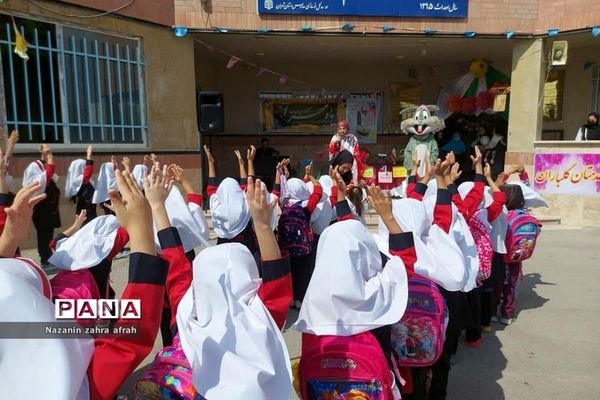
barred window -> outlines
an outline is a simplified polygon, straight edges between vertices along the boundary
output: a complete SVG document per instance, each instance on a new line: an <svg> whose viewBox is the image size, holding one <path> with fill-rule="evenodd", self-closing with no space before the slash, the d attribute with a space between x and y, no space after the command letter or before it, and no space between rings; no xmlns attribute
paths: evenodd
<svg viewBox="0 0 600 400"><path fill-rule="evenodd" d="M15 18L18 28L28 43L28 62L13 52L15 45L15 34L11 17L7 15L0 15L0 50L3 96L0 100L0 115L7 129L18 129L23 143L81 144L86 143L132 145L146 144L145 94L143 89L144 69L140 40L62 25L20 18Z"/></svg>

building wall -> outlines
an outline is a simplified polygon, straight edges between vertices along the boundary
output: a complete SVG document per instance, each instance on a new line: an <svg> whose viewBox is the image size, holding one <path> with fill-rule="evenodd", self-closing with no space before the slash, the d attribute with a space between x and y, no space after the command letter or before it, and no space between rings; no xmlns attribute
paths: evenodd
<svg viewBox="0 0 600 400"><path fill-rule="evenodd" d="M544 33L547 29L556 27L562 30L576 29L596 25L600 19L600 3L589 0L469 0L468 19L453 20L393 18L325 17L283 15L279 16L270 15L261 17L257 13L257 0L209 0L207 8L203 8L199 0L175 0L175 24L196 28L226 27L231 29L254 30L265 28L298 31L304 25L311 25L315 28L335 26L350 22L358 27L367 24L381 26L385 24L397 28L422 30L428 28L434 28L441 31L461 33L468 29L481 33L502 33L509 30L531 33ZM366 31L381 32L381 28L366 26Z"/></svg>
<svg viewBox="0 0 600 400"><path fill-rule="evenodd" d="M550 130L559 129L564 131L564 140L573 140L580 126L586 123L587 114L592 111L593 85L592 86L593 68L587 63L595 63L596 65L600 63L600 40L599 45L594 47L588 47L569 49L568 59L568 63L565 69L565 78L563 108L563 121L545 121L542 128Z"/></svg>
<svg viewBox="0 0 600 400"><path fill-rule="evenodd" d="M189 38L178 39L172 35L170 28L120 17L109 16L89 19L63 18L54 13L46 12L27 0L8 0L2 6L1 12L9 13L17 13L21 16L59 22L67 22L71 25L76 25L141 38L145 64L145 91L147 107L148 147L142 146L129 154L133 163L141 162L141 154L153 152L158 153L164 162L178 162L187 169L195 186L200 190L200 160L198 156L199 140L196 117L195 96L195 73L193 40ZM70 162L75 158L85 158L85 146L79 148L72 146L67 151L55 152L57 160L57 172L60 177L59 186L64 189L64 179ZM14 190L18 189L24 168L37 156L24 152L17 145L15 159L11 166L10 172L17 180ZM61 202L62 230L70 226L74 218L74 206L64 198ZM117 146L111 149L96 150L97 169L101 163L109 160L111 153L122 157L123 151ZM51 8L63 13L82 14L86 11L79 7L67 6L52 2ZM32 233L23 247L27 248L36 246L32 227Z"/></svg>
<svg viewBox="0 0 600 400"><path fill-rule="evenodd" d="M417 82L421 84L421 104L437 104L438 89L466 72L461 65L449 65L439 68L424 67L417 69L417 79L409 78L409 65L401 61L372 64L352 63L350 68L347 64L308 60L302 64L269 64L269 68L278 71L283 71L299 80L312 82L316 85L326 87L331 92L371 91L376 92L383 92L383 135L379 135L377 144L365 146L373 153L388 153L395 147L398 152L404 148L408 138L399 134L401 128L390 124L390 84L400 82ZM199 53L196 62L196 79L202 90L215 90L223 93L225 108L225 133L215 135L204 135L204 143L214 146L218 160L222 160L222 172L229 175L233 174L237 175L237 164L232 153L234 148L260 144L257 133L261 130L259 93L265 91L305 91L304 87L289 82L283 87L277 79L265 75L257 78L255 69L246 69L243 65L230 70L226 69L222 62L209 62ZM317 134L306 136L278 134L269 136L271 143L283 154L291 156L294 161L312 158L317 154L326 150L331 134ZM494 60L494 67L505 73L510 73L510 60Z"/></svg>
<svg viewBox="0 0 600 400"><path fill-rule="evenodd" d="M116 14L144 21L152 22L158 24L166 26L172 26L174 22L174 3L170 1L158 0L136 0L126 7L116 12ZM97 10L106 11L114 10L123 6L124 2L120 0L58 0L64 3L68 3ZM82 10L80 13L85 14ZM87 14L94 14L92 12Z"/></svg>

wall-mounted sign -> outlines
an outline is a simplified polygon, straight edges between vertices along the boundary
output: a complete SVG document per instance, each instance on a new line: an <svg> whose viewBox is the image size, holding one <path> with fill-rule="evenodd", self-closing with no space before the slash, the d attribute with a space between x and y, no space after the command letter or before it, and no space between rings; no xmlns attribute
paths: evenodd
<svg viewBox="0 0 600 400"><path fill-rule="evenodd" d="M285 14L318 15L363 16L390 17L448 18L466 18L468 13L468 0L457 0L451 1L445 0L435 1L413 0L319 0L314 1L298 0L258 0L258 14Z"/></svg>
<svg viewBox="0 0 600 400"><path fill-rule="evenodd" d="M534 189L540 192L552 194L600 195L600 154L585 154L577 153L573 154L565 153L552 154L548 153L539 153L535 155L535 176Z"/></svg>

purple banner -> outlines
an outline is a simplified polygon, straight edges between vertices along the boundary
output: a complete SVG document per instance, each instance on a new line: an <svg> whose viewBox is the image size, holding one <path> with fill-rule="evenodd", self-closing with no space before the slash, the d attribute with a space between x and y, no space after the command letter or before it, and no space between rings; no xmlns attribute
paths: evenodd
<svg viewBox="0 0 600 400"><path fill-rule="evenodd" d="M542 154L535 154L535 172L534 189L537 191L550 194L567 194L596 195L600 194L600 154L580 154L576 153Z"/></svg>

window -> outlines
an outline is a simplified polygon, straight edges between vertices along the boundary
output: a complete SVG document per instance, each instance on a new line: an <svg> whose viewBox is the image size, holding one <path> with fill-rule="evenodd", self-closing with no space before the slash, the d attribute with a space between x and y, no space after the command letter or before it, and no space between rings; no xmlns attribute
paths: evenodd
<svg viewBox="0 0 600 400"><path fill-rule="evenodd" d="M146 129L143 81L144 67L139 40L49 23L25 19L16 19L17 25L28 43L29 60L25 61L13 52L15 37L11 16L0 15L0 55L4 102L0 97L0 115L4 115L8 129L19 129L22 143L34 143L80 144L87 143L130 145L145 144Z"/></svg>
<svg viewBox="0 0 600 400"><path fill-rule="evenodd" d="M565 70L551 70L548 74L544 87L543 116L545 120L554 121L562 121L564 85L565 74Z"/></svg>
<svg viewBox="0 0 600 400"><path fill-rule="evenodd" d="M592 108L595 112L600 113L600 66L594 66L592 81L593 91Z"/></svg>

